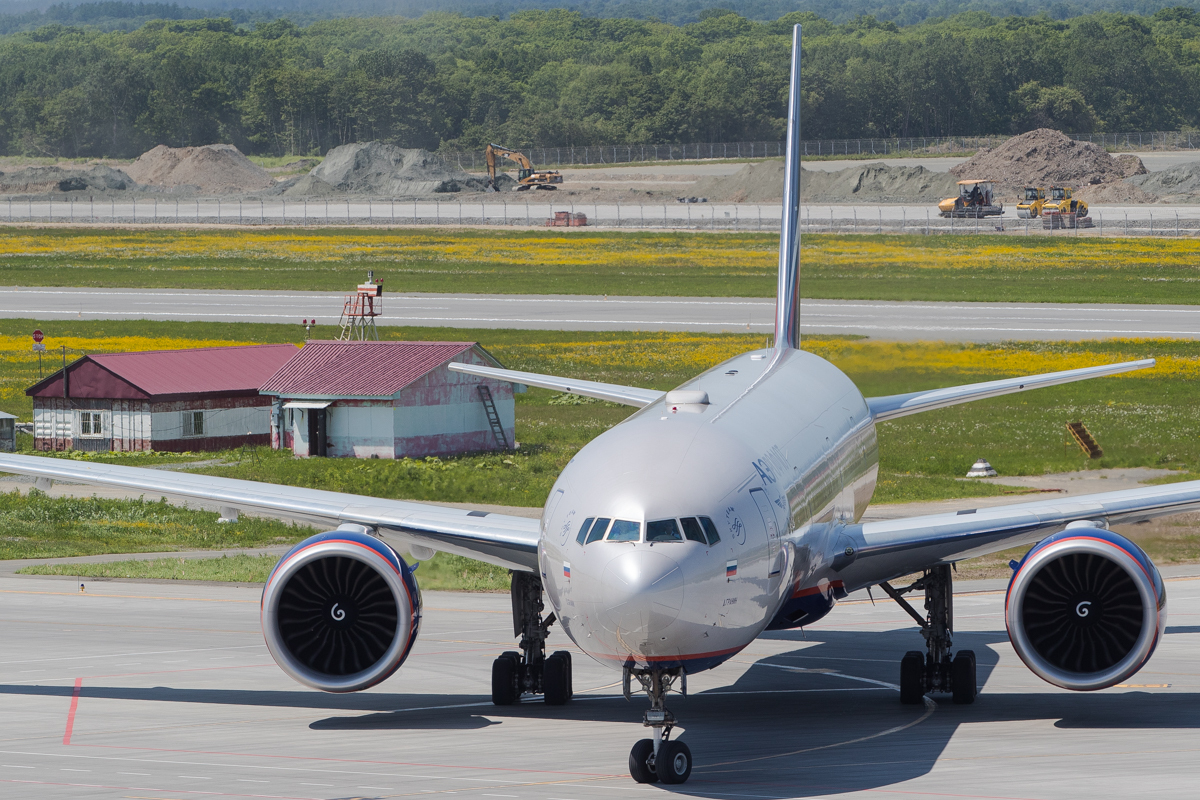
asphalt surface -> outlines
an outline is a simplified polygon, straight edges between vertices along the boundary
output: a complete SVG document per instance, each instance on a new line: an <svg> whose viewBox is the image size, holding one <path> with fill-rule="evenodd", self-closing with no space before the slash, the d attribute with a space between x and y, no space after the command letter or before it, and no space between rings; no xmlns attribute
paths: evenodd
<svg viewBox="0 0 1200 800"><path fill-rule="evenodd" d="M967 303L807 300L802 302L801 327L807 333L854 334L887 340L1001 341L1006 340L1078 340L1133 337L1200 338L1200 306ZM384 296L384 312L377 324L469 328L506 328L552 330L617 330L769 333L773 328L775 300L764 298L708 298L410 294ZM161 320L294 323L316 318L321 325L338 324L344 293L43 288L8 287L0 290L0 318L31 318L41 321L76 319L150 319ZM46 346L54 347L51 331Z"/></svg>
<svg viewBox="0 0 1200 800"><path fill-rule="evenodd" d="M426 593L423 630L407 663L381 687L357 695L327 695L294 684L270 661L259 630L257 589L89 581L83 595L70 580L0 576L0 696L0 794L14 798L185 798L193 797L380 798L437 793L476 798L579 800L663 796L666 789L634 785L625 772L628 749L646 733L639 723L646 701L621 699L616 674L575 653L575 700L559 709L534 701L500 709L489 702L490 661L511 646L507 596ZM1156 797L1192 797L1200 739L1200 629L1190 621L1200 610L1200 582L1182 579L1167 582L1173 620L1151 663L1123 687L1079 695L1052 688L1032 675L1016 658L1004 634L1001 591L991 582L960 584L956 603L956 646L976 651L982 692L973 706L956 706L940 695L924 708L901 706L894 686L900 655L922 643L908 616L891 603L848 602L808 630L768 634L721 668L691 677L688 698L670 698L697 763L690 783L672 790L679 795L718 798L848 797L1017 797L1061 800L1140 796L1151 787ZM556 627L551 647L572 649Z"/></svg>

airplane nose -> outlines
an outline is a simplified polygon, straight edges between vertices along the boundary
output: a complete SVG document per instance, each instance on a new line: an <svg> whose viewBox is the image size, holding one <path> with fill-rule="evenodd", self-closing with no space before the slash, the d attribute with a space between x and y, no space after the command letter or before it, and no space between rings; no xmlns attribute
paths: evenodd
<svg viewBox="0 0 1200 800"><path fill-rule="evenodd" d="M623 554L609 563L603 574L601 618L607 630L615 634L649 636L666 629L677 617L682 607L684 595L684 577L681 568L674 559L657 552L639 550Z"/></svg>

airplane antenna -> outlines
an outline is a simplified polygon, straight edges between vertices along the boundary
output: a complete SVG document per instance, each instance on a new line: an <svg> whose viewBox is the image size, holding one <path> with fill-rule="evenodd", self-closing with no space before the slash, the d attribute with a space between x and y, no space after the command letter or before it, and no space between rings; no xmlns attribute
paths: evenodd
<svg viewBox="0 0 1200 800"><path fill-rule="evenodd" d="M798 24L794 26L789 97L786 159L782 222L780 242L775 346L777 350L798 349L800 345L799 319L800 305L799 262L800 230L800 178L801 174L800 139L800 74L802 26Z"/></svg>

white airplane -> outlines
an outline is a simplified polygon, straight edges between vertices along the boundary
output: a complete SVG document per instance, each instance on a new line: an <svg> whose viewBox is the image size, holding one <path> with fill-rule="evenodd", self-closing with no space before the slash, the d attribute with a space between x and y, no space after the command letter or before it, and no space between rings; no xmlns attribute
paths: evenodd
<svg viewBox="0 0 1200 800"><path fill-rule="evenodd" d="M952 655L951 565L957 561L1024 544L1034 545L1015 569L1005 600L1007 629L1017 654L1042 679L1066 689L1093 690L1123 682L1147 661L1164 632L1165 588L1156 568L1135 544L1109 530L1109 526L1200 508L1200 481L866 524L858 522L871 499L877 475L876 423L959 403L1149 367L1146 360L869 399L833 364L799 349L799 25L793 40L787 162L775 346L735 357L669 392L457 364L460 372L625 403L641 410L581 449L556 482L539 520L255 482L0 453L0 471L131 488L174 497L209 499L230 507L311 521L332 528L299 544L281 559L263 589L262 621L267 647L285 672L308 686L331 692L361 691L391 676L405 660L418 633L422 611L414 569L400 554L423 561L439 551L465 555L512 569L513 624L520 650L499 655L492 667L492 700L501 706L538 693L552 706L572 699L571 656L565 650L546 655L546 633L556 619L581 651L623 673L626 696L636 684L651 701L642 721L654 735L633 745L629 771L637 782L683 783L693 768L687 743L669 737L676 720L664 703L669 690L686 691L687 675L719 666L768 630L798 627L819 620L848 592L877 585L915 617L927 645L900 660L900 702L919 704L926 693L950 693L955 703L971 703L976 695L976 659L967 649ZM926 613L916 612L902 596L909 591L924 592ZM912 585L895 589L888 581L921 572ZM544 617L543 592L554 613Z"/></svg>

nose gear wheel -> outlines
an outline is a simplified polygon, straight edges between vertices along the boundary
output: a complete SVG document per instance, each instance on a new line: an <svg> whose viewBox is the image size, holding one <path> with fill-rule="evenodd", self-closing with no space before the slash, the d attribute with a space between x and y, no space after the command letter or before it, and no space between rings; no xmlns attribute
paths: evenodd
<svg viewBox="0 0 1200 800"><path fill-rule="evenodd" d="M626 698L631 699L632 680L636 679L650 699L651 707L644 713L643 726L652 728L653 738L640 740L632 748L629 758L630 775L638 783L682 784L690 777L693 762L690 748L682 741L671 741L670 735L678 720L665 706L665 697L678 680L681 693L686 697L686 673L680 668L669 670L634 670L626 667L623 678L623 690Z"/></svg>

